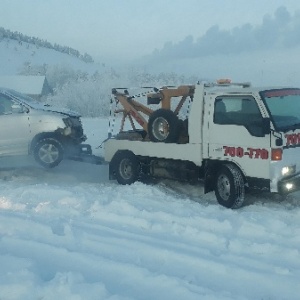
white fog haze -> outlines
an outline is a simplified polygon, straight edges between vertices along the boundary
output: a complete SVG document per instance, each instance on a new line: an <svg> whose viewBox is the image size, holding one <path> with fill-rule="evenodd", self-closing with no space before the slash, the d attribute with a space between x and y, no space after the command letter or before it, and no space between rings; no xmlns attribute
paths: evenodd
<svg viewBox="0 0 300 300"><path fill-rule="evenodd" d="M300 191L284 197L259 192L248 197L244 206L236 210L224 208L218 204L213 191L205 195L202 183L195 185L164 180L139 181L125 187L109 179L109 166L105 163L99 165L67 160L51 170L42 168L30 157L0 157L0 300L182 300L298 300L300 291ZM162 0L85 0L1 0L0 21L0 76L33 75L44 75L52 91L40 99L42 104L64 107L81 113L83 129L94 155L102 158L105 152L101 146L110 131L109 124L114 124L113 134L120 128L120 117L112 117L111 90L116 87L125 87L137 93L168 85L196 84L200 80L213 81L222 78L228 78L235 82L250 82L255 86L283 86L300 87L300 0L245 1Z"/></svg>

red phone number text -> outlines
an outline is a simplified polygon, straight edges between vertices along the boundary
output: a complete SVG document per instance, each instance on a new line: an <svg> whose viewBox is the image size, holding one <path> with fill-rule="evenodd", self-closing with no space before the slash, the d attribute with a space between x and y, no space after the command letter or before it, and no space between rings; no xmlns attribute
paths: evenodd
<svg viewBox="0 0 300 300"><path fill-rule="evenodd" d="M242 147L235 147L223 146L224 152L224 156L238 157L242 157L247 156L252 159L267 159L269 158L269 154L268 150L264 149L256 148L247 148L246 152Z"/></svg>

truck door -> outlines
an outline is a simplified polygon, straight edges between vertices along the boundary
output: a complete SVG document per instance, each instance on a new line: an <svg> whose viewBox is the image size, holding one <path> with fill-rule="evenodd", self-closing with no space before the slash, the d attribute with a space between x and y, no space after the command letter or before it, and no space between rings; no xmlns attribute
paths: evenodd
<svg viewBox="0 0 300 300"><path fill-rule="evenodd" d="M208 117L208 155L210 159L219 160L232 161L240 167L246 176L269 179L270 146L270 133L266 134L263 131L263 118L260 110L254 97L248 95L244 96L229 96L220 96L211 99L211 112Z"/></svg>
<svg viewBox="0 0 300 300"><path fill-rule="evenodd" d="M15 155L19 154L23 155L28 154L28 147L30 139L30 134L28 116L22 109L19 104L12 99L6 95L0 94L0 156L9 155ZM14 109L15 104L19 108L15 111Z"/></svg>

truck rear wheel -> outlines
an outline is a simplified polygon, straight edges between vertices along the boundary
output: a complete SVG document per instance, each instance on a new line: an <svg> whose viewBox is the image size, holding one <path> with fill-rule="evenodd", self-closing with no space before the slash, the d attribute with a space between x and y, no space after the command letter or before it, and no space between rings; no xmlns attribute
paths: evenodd
<svg viewBox="0 0 300 300"><path fill-rule="evenodd" d="M215 189L215 193L219 204L225 207L234 209L239 207L243 204L245 197L245 188L244 179L242 175L240 170L235 166L230 164L227 164L222 167L218 173L216 178Z"/></svg>
<svg viewBox="0 0 300 300"><path fill-rule="evenodd" d="M154 142L176 143L178 140L180 130L179 121L177 117L173 111L165 109L158 109L151 114L149 118L148 127L148 132L150 140Z"/></svg>
<svg viewBox="0 0 300 300"><path fill-rule="evenodd" d="M140 173L140 164L138 158L130 151L119 151L115 156L111 162L111 167L114 174L119 184L126 185L134 183L138 178Z"/></svg>

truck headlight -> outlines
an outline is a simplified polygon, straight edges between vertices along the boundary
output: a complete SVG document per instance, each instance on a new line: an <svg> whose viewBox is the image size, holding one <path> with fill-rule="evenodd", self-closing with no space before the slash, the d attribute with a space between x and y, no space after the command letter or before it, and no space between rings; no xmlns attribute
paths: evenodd
<svg viewBox="0 0 300 300"><path fill-rule="evenodd" d="M284 176L289 176L295 174L296 170L296 165L291 165L293 166L289 166L283 167L281 171L283 177Z"/></svg>
<svg viewBox="0 0 300 300"><path fill-rule="evenodd" d="M288 191L292 190L293 188L294 187L292 183L287 183L286 186L285 186Z"/></svg>

